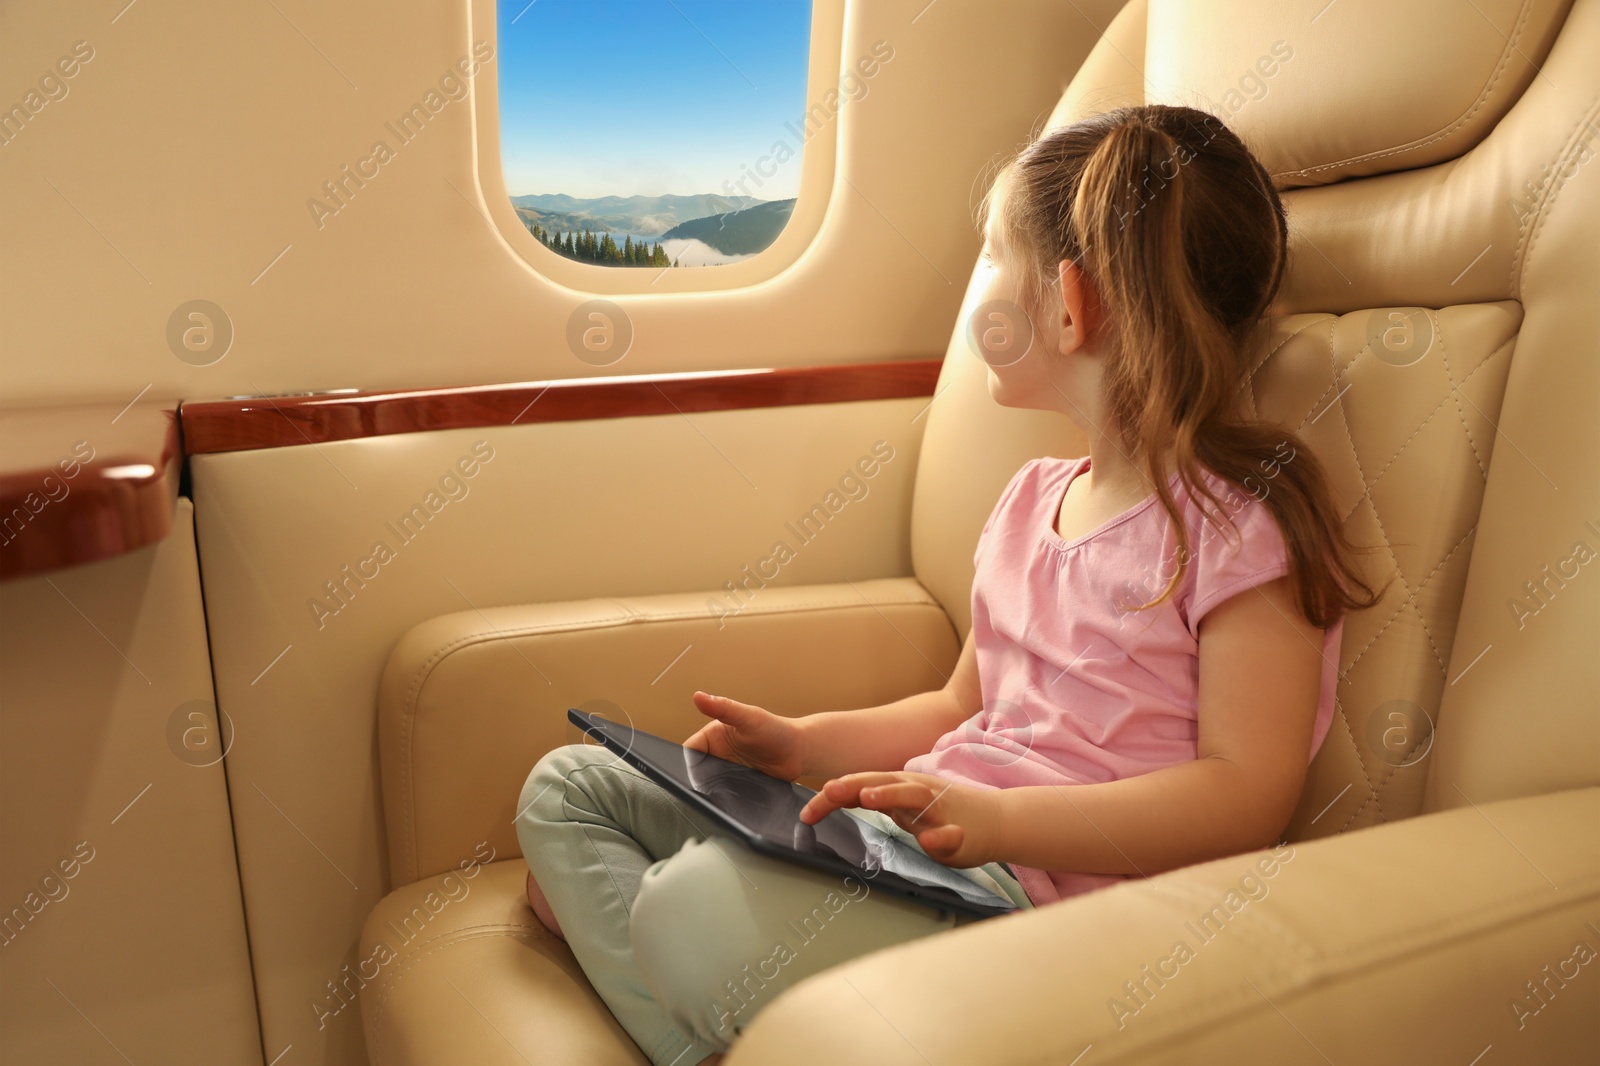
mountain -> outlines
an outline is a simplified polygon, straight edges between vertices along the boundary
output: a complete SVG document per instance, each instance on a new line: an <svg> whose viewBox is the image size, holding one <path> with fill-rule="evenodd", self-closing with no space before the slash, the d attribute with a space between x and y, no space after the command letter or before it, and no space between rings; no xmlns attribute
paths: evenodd
<svg viewBox="0 0 1600 1066"><path fill-rule="evenodd" d="M663 240L682 238L699 240L720 252L730 255L753 254L770 246L791 216L796 201L792 199L766 202L740 210L693 219L676 226L662 235Z"/></svg>
<svg viewBox="0 0 1600 1066"><path fill-rule="evenodd" d="M579 198L561 194L528 194L509 198L525 222L537 222L547 229L559 232L585 229L656 236L685 221L759 205L767 202L748 196L727 197L716 194Z"/></svg>
<svg viewBox="0 0 1600 1066"><path fill-rule="evenodd" d="M592 216L539 210L515 205L514 209L525 226L531 230L534 224L540 225L544 230L555 233L579 232L586 230L597 232L641 233L642 231L614 224L615 220L599 220Z"/></svg>

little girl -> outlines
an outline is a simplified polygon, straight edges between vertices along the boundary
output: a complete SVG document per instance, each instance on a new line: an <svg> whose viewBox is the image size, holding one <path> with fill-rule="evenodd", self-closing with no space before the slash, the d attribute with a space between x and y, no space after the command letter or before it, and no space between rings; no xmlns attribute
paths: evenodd
<svg viewBox="0 0 1600 1066"><path fill-rule="evenodd" d="M1026 147L999 172L985 207L985 310L999 308L1032 343L1020 357L987 358L990 394L1000 405L1062 411L1088 433L1088 456L1028 461L1003 490L976 544L971 630L947 686L879 707L790 718L702 691L693 699L710 721L686 743L788 780L811 775L829 780L800 813L809 824L842 807L1027 909L1123 880L1274 844L1285 829L1332 716L1343 615L1379 599L1357 572L1319 463L1289 429L1250 422L1241 401L1262 321L1284 275L1287 229L1281 203L1265 169L1216 117L1188 108L1150 105L1120 109L1051 131ZM535 913L570 949L619 1022L657 1066L715 1062L760 1008L798 980L855 956L963 923L867 886L768 858L695 825L695 814L600 747L570 744L540 759L523 790L518 825Z"/></svg>

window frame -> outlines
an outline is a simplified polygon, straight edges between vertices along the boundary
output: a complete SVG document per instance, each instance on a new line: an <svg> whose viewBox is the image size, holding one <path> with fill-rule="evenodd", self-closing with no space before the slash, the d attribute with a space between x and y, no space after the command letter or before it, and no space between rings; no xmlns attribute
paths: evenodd
<svg viewBox="0 0 1600 1066"><path fill-rule="evenodd" d="M795 264L819 233L834 184L842 109L801 147L799 186L793 214L772 245L747 259L713 267L662 270L603 266L572 261L547 249L525 228L511 203L504 179L500 145L498 0L469 0L469 41L487 40L496 47L487 77L473 79L473 139L475 147L475 173L485 208L503 247L536 279L580 292L605 295L721 292L766 282ZM821 97L830 89L838 90L848 0L813 0L804 108L822 106Z"/></svg>

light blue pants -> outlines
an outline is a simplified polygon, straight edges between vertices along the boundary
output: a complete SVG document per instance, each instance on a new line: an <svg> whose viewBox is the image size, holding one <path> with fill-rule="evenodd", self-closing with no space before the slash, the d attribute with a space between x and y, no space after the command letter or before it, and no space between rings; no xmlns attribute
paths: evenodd
<svg viewBox="0 0 1600 1066"><path fill-rule="evenodd" d="M723 1051L760 1009L801 979L873 950L942 931L969 921L875 890L867 878L840 877L755 853L601 746L570 744L550 752L535 765L520 795L516 826L523 852L580 966L619 1022L655 1066L692 1066L714 1052ZM1029 909L1033 905L1006 867L993 863L959 873ZM854 809L847 812L916 847L914 838L880 812Z"/></svg>

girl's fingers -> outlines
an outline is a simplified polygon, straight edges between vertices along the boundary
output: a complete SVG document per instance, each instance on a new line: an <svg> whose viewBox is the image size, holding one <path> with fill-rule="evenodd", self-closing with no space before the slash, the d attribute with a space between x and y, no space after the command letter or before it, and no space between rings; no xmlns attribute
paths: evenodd
<svg viewBox="0 0 1600 1066"><path fill-rule="evenodd" d="M881 774L865 773L848 775L828 780L823 786L802 808L799 816L801 821L807 824L814 824L836 809L858 805L858 795L863 783L861 779L888 776Z"/></svg>
<svg viewBox="0 0 1600 1066"><path fill-rule="evenodd" d="M708 754L717 754L717 746L712 742L719 729L724 731L726 727L717 722L711 722L697 731L684 742L684 747L689 750L694 750L704 752ZM726 749L725 736L721 748Z"/></svg>
<svg viewBox="0 0 1600 1066"><path fill-rule="evenodd" d="M692 698L697 708L701 713L718 720L724 719L727 714L725 698L697 690Z"/></svg>
<svg viewBox="0 0 1600 1066"><path fill-rule="evenodd" d="M908 820L914 820L920 815L924 820L937 821L937 812L929 809L934 797L932 790L921 782L902 782L866 787L861 790L861 806L876 810L903 809Z"/></svg>
<svg viewBox="0 0 1600 1066"><path fill-rule="evenodd" d="M840 806L827 799L825 793L819 792L804 804L798 817L804 824L814 824Z"/></svg>
<svg viewBox="0 0 1600 1066"><path fill-rule="evenodd" d="M825 783L820 795L824 795L837 806L846 807L863 806L860 795L864 789L902 784L902 778L894 772L876 771L869 771L850 774L830 780Z"/></svg>
<svg viewBox="0 0 1600 1066"><path fill-rule="evenodd" d="M735 727L752 725L753 713L759 709L750 705L741 703L724 696L709 694L697 690L694 694L694 702L700 711L708 716Z"/></svg>
<svg viewBox="0 0 1600 1066"><path fill-rule="evenodd" d="M862 789L917 783L907 782L898 772L872 771L851 774L829 780L817 794L808 801L801 811L801 820L811 825L836 809L861 806L867 806L861 800Z"/></svg>
<svg viewBox="0 0 1600 1066"><path fill-rule="evenodd" d="M827 781L819 792L808 800L800 812L801 822L814 824L836 809L851 807L862 807L886 812L903 829L910 833L925 853L944 863L958 853L965 839L964 829L958 824L943 822L936 805L942 790L937 792L926 781L908 780L904 773L880 772L854 773Z"/></svg>
<svg viewBox="0 0 1600 1066"><path fill-rule="evenodd" d="M855 795L863 788L901 783L905 780L903 773L892 771L866 771L846 775L829 780L825 787L837 786L850 790L850 794Z"/></svg>
<svg viewBox="0 0 1600 1066"><path fill-rule="evenodd" d="M947 856L956 853L964 839L964 832L959 825L948 824L914 833L916 840L926 853L933 857Z"/></svg>

